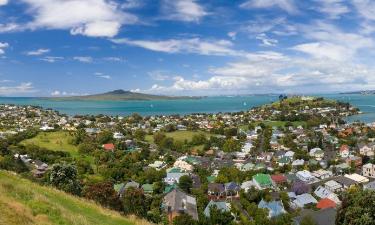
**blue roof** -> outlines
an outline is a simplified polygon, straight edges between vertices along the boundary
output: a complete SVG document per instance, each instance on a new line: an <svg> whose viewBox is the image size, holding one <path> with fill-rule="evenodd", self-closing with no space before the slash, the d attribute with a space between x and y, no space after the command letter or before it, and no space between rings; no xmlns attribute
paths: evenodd
<svg viewBox="0 0 375 225"><path fill-rule="evenodd" d="M267 202L263 200L260 200L262 201L258 204L258 208L268 209L269 211L269 217L275 217L285 213L285 210L281 201L275 201Z"/></svg>

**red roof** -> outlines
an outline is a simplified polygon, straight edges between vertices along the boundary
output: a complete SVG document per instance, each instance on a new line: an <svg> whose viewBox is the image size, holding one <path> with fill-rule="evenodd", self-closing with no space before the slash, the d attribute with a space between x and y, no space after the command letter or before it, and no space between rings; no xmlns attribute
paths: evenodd
<svg viewBox="0 0 375 225"><path fill-rule="evenodd" d="M280 174L278 175L271 175L271 179L275 182L277 183L281 183L286 182L286 177L284 175Z"/></svg>
<svg viewBox="0 0 375 225"><path fill-rule="evenodd" d="M350 149L348 145L345 144L341 146L340 150L341 152L344 151L349 151Z"/></svg>
<svg viewBox="0 0 375 225"><path fill-rule="evenodd" d="M319 209L334 208L336 207L336 203L330 199L326 198L323 199L322 199L317 203L316 207Z"/></svg>
<svg viewBox="0 0 375 225"><path fill-rule="evenodd" d="M108 143L110 144L104 144L103 147L106 151L112 151L116 148L115 147L113 143Z"/></svg>

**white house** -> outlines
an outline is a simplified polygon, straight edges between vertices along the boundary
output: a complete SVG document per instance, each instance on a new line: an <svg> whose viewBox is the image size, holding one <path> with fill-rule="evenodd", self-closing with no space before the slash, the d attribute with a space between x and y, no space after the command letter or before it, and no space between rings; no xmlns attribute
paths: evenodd
<svg viewBox="0 0 375 225"><path fill-rule="evenodd" d="M368 163L364 165L363 164L362 171L363 176L374 178L375 178L375 165L370 163Z"/></svg>
<svg viewBox="0 0 375 225"><path fill-rule="evenodd" d="M324 151L320 148L314 148L310 150L309 154L310 156L315 158L317 160L322 160L324 156Z"/></svg>
<svg viewBox="0 0 375 225"><path fill-rule="evenodd" d="M298 171L296 174L297 178L301 180L302 181L309 183L316 181L316 179L309 171L305 170L301 171Z"/></svg>

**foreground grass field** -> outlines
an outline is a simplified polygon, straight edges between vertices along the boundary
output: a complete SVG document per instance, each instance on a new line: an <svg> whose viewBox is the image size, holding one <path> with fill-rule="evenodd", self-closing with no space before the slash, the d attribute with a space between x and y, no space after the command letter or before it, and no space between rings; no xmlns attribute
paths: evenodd
<svg viewBox="0 0 375 225"><path fill-rule="evenodd" d="M198 131L175 131L173 132L166 133L164 134L168 137L172 137L175 140L183 141L188 140L186 141L190 142L195 134L204 133L208 139L211 136L213 135L206 132ZM147 135L145 139L146 139L146 141L150 143L154 143L153 136L154 135Z"/></svg>
<svg viewBox="0 0 375 225"><path fill-rule="evenodd" d="M39 146L50 150L57 151L64 151L69 152L72 156L76 156L78 154L78 150L77 147L69 143L71 142L72 136L67 132L61 131L57 131L59 132L43 132L39 134L35 137L31 139L24 140L21 144L26 145L31 144Z"/></svg>
<svg viewBox="0 0 375 225"><path fill-rule="evenodd" d="M143 225L150 224L145 221L139 220L132 217L128 218L123 217L119 213L105 209L89 201L71 196L63 192L47 187L43 187L5 171L0 171L0 225L58 224L63 225L67 224L82 225L100 224L107 225Z"/></svg>

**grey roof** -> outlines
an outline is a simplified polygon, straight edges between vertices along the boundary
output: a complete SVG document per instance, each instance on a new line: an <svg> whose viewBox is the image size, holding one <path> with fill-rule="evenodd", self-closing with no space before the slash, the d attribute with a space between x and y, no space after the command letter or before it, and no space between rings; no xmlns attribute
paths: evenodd
<svg viewBox="0 0 375 225"><path fill-rule="evenodd" d="M300 225L300 224L302 220L305 216L309 216L314 220L317 225L335 225L335 220L337 211L333 208L327 208L329 209L325 209L318 211L308 210L304 210L301 212L301 216L294 218L294 224L296 225Z"/></svg>
<svg viewBox="0 0 375 225"><path fill-rule="evenodd" d="M167 213L176 212L174 213L179 213L183 212L188 214L192 216L194 220L198 220L198 216L196 199L193 197L183 192L178 189L174 189L174 190L170 192L164 197L163 202L163 206L164 206Z"/></svg>
<svg viewBox="0 0 375 225"><path fill-rule="evenodd" d="M344 185L348 187L352 185L354 185L358 183L356 182L355 181L348 178L344 176L340 176L333 179L334 180L342 185Z"/></svg>
<svg viewBox="0 0 375 225"><path fill-rule="evenodd" d="M373 181L369 183L364 185L364 187L363 185L364 189L368 190L372 190L375 191L375 181Z"/></svg>
<svg viewBox="0 0 375 225"><path fill-rule="evenodd" d="M230 208L228 208L227 203L222 201L216 202L211 200L206 207L204 211L204 213L206 217L210 217L210 213L211 207L216 206L216 208L222 211L222 212L226 212L230 211Z"/></svg>

